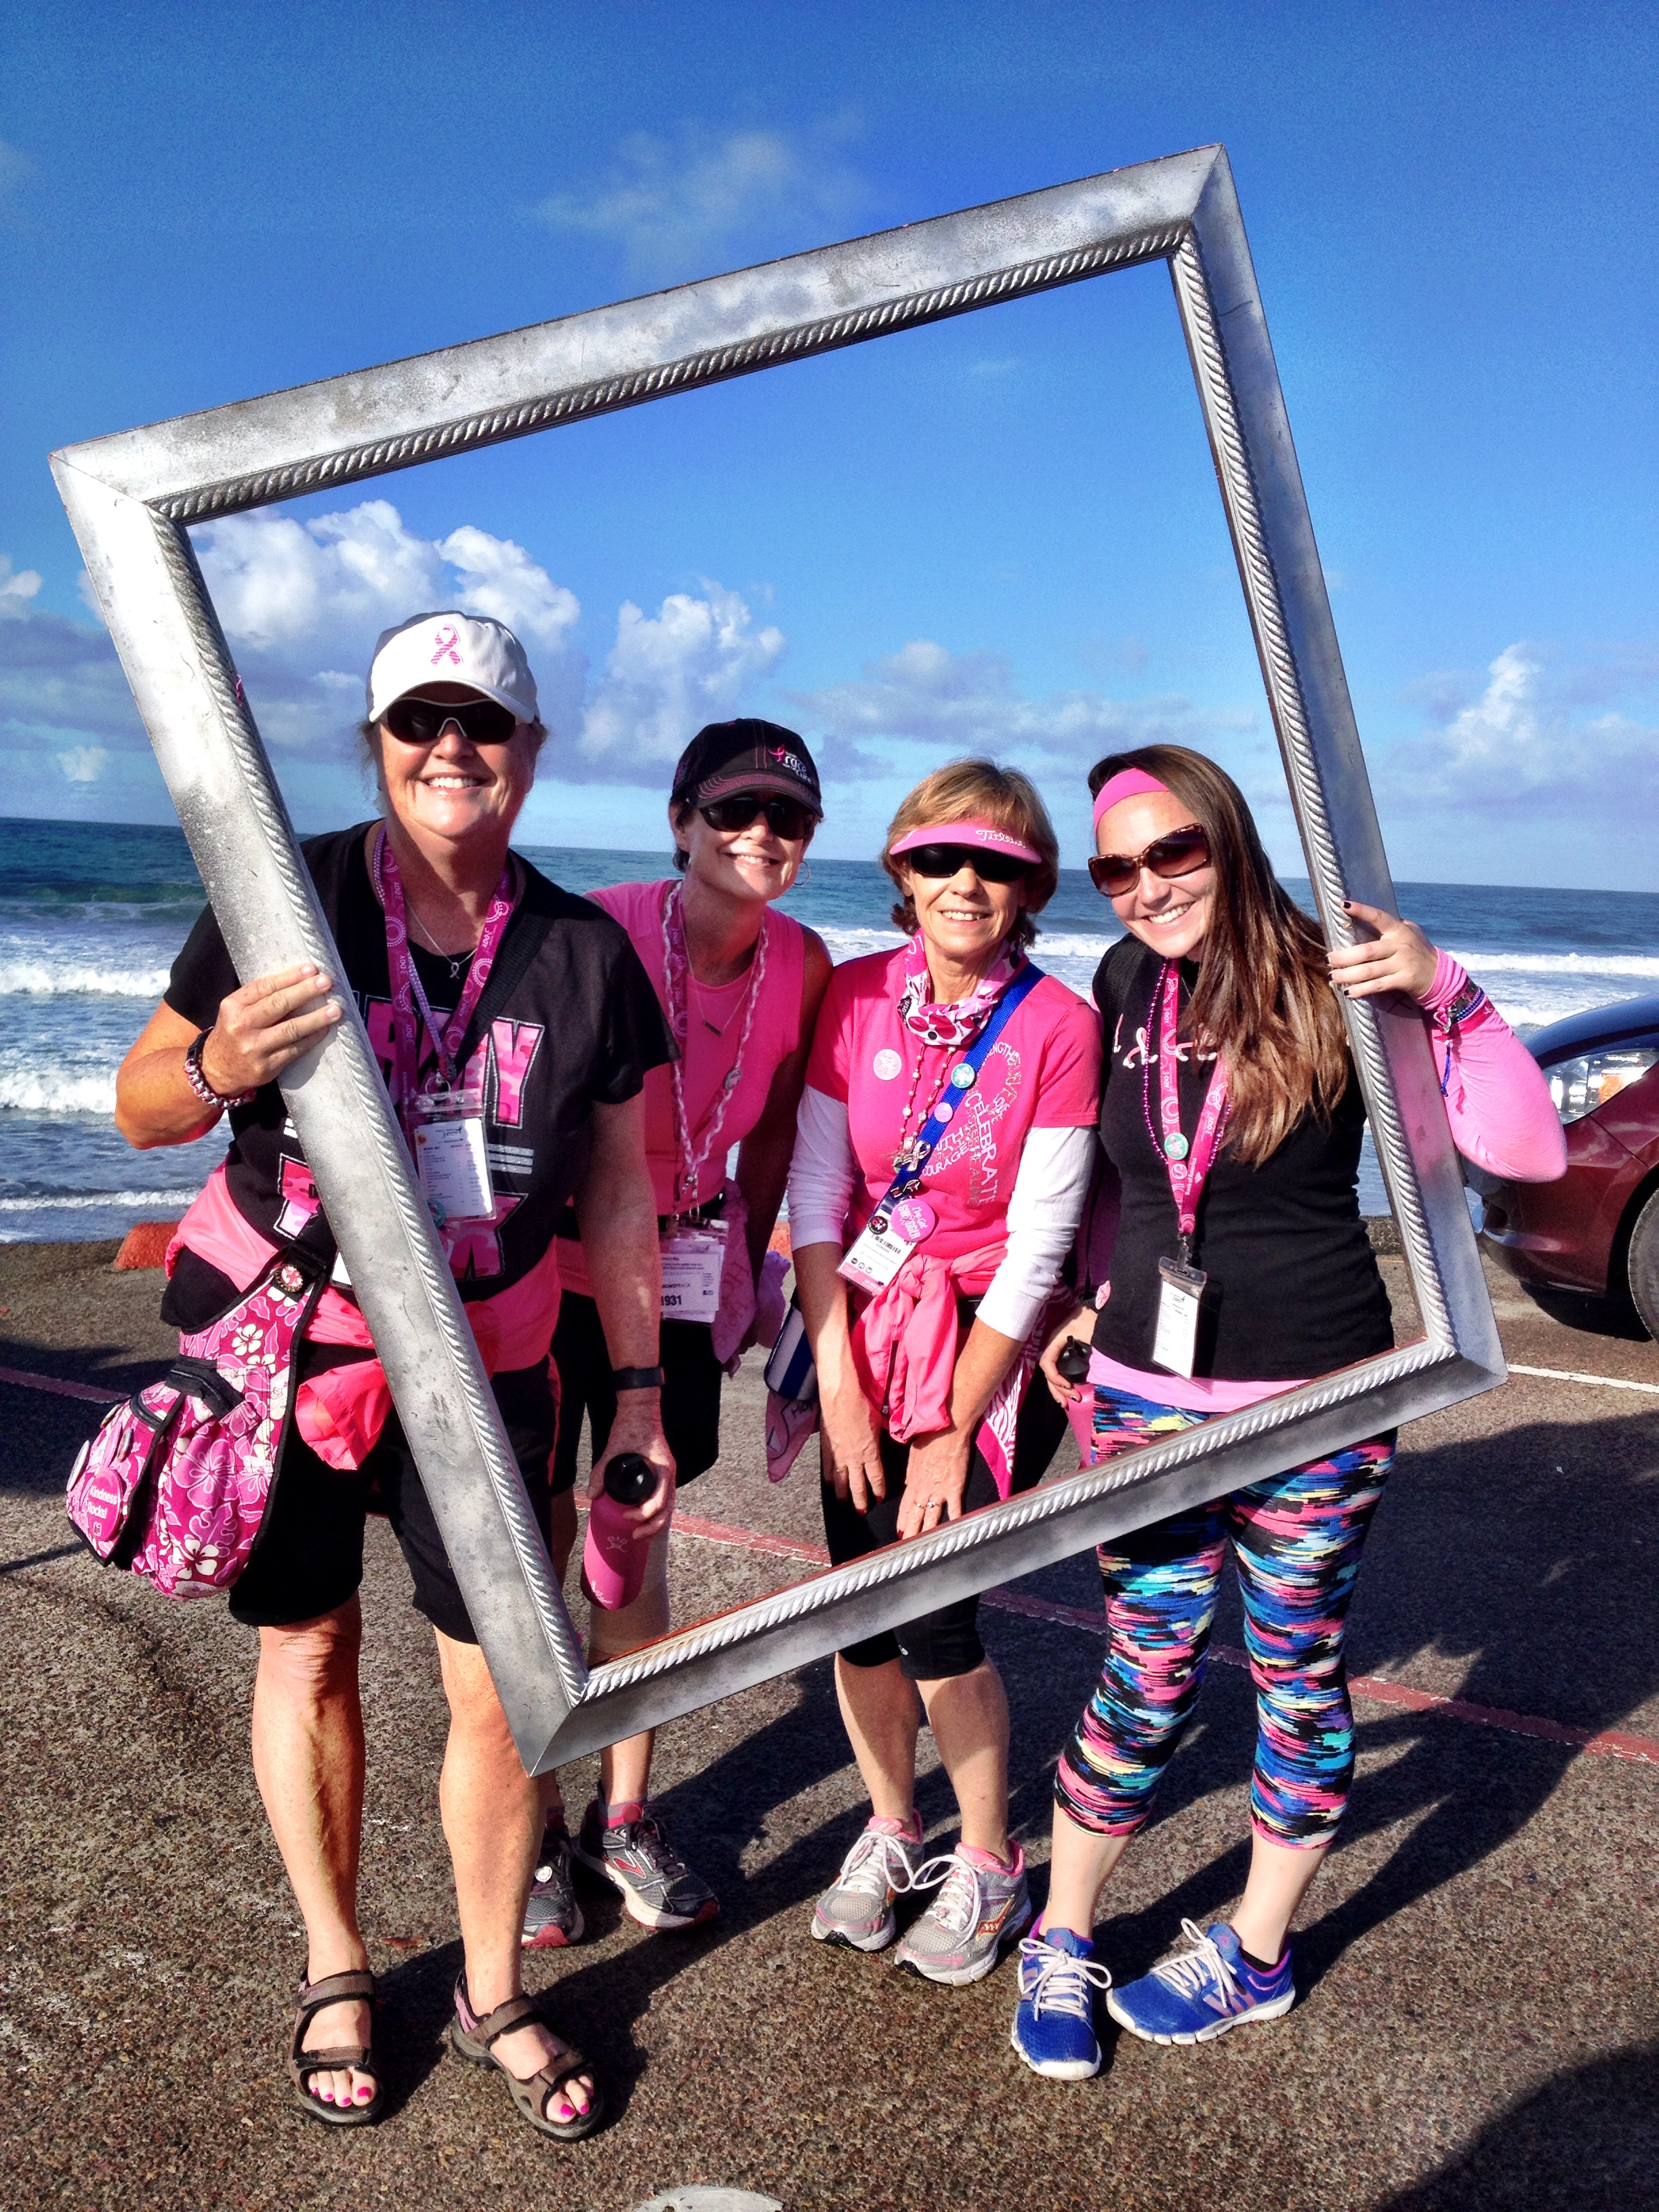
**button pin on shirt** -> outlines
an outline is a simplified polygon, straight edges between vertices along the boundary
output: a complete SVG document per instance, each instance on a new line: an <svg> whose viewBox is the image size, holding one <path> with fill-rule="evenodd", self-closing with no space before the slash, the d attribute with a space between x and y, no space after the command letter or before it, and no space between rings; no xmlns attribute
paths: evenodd
<svg viewBox="0 0 1659 2212"><path fill-rule="evenodd" d="M874 1054L872 1071L878 1079L885 1081L896 1078L902 1071L903 1062L900 1053L890 1048L884 1048Z"/></svg>

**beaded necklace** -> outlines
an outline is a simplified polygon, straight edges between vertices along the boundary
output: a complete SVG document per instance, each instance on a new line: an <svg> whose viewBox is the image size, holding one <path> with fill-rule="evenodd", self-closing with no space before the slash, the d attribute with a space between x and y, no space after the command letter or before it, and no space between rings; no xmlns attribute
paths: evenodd
<svg viewBox="0 0 1659 2212"><path fill-rule="evenodd" d="M683 1054L671 1066L676 1135L680 1154L675 1188L675 1212L688 1200L694 1206L702 1171L714 1152L732 1097L741 1081L744 1057L763 987L769 930L764 914L751 965L750 986L734 1061L725 1078L703 1132L702 1145L694 1150L684 1095L684 1053L688 1041L690 963L685 938L680 884L670 885L662 912L664 963L671 1030Z"/></svg>

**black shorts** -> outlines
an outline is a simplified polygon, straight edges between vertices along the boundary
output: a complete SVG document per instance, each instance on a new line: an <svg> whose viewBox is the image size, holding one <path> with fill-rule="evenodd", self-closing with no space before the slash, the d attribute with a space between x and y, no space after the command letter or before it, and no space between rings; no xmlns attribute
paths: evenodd
<svg viewBox="0 0 1659 2212"><path fill-rule="evenodd" d="M872 1668L898 1658L902 1675L909 1680L944 1680L970 1673L985 1657L976 1624L979 1598L975 1595L844 1648L841 1655L851 1666ZM882 1432L879 1443L888 1494L861 1514L828 1484L822 1486L823 1516L831 1561L838 1566L897 1540L897 1515L908 1471L910 1448ZM1035 1487L1047 1470L1066 1429L1066 1417L1038 1376L1035 1376L1020 1405L1011 1495ZM970 1455L963 1510L971 1511L997 1501L998 1492L989 1466L975 1445Z"/></svg>
<svg viewBox="0 0 1659 2212"><path fill-rule="evenodd" d="M551 1478L552 1495L561 1495L575 1483L584 1415L591 1426L592 1452L602 1454L615 1415L617 1399L611 1384L611 1363L595 1302L587 1296L565 1291L551 1347L559 1377L562 1417ZM720 1395L725 1370L714 1356L709 1325L669 1320L660 1323L659 1358L665 1374L660 1404L665 1439L676 1462L677 1486L681 1487L714 1464L719 1456Z"/></svg>
<svg viewBox="0 0 1659 2212"><path fill-rule="evenodd" d="M287 1626L319 1617L347 1601L362 1583L365 1520L370 1510L385 1512L411 1572L415 1608L453 1641L475 1644L477 1640L395 1409L361 1468L338 1472L318 1458L291 1425L259 1531L246 1568L228 1594L232 1616L247 1626ZM533 1367L495 1374L491 1385L544 1541L549 1539L551 1492L548 1472L558 1428L557 1387L544 1361ZM339 1358L329 1347L303 1347L295 1382Z"/></svg>

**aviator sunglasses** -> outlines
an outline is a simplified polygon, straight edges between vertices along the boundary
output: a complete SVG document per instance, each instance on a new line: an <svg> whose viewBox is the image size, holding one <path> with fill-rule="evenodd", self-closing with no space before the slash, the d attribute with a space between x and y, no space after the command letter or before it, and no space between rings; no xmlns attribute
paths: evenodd
<svg viewBox="0 0 1659 2212"><path fill-rule="evenodd" d="M939 842L916 847L894 856L897 863L926 879L951 878L969 865L981 880L1002 884L1018 881L1028 873L1030 864L1024 859L978 846Z"/></svg>
<svg viewBox="0 0 1659 2212"><path fill-rule="evenodd" d="M749 827L762 814L769 830L785 842L798 842L806 837L817 821L817 815L805 805L787 798L750 792L736 793L699 806L698 811L710 826L721 832L738 832Z"/></svg>
<svg viewBox="0 0 1659 2212"><path fill-rule="evenodd" d="M478 746L504 744L510 740L520 723L512 711L492 700L481 699L462 702L440 702L405 696L394 701L385 709L380 720L399 741L417 745L435 744L447 723L455 722L467 740Z"/></svg>
<svg viewBox="0 0 1659 2212"><path fill-rule="evenodd" d="M1096 890L1112 898L1126 894L1134 887L1144 867L1164 880L1181 878L1209 865L1211 856L1206 831L1194 823L1165 834L1135 855L1112 854L1091 856L1087 864Z"/></svg>

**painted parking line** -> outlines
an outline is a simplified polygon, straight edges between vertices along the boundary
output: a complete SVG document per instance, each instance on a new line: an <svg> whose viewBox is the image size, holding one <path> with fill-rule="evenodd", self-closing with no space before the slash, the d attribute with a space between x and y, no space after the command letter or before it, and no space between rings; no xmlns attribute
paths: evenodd
<svg viewBox="0 0 1659 2212"><path fill-rule="evenodd" d="M1370 1676L1350 1677L1350 1692L1359 1699L1540 1740L1571 1745L1589 1753L1659 1767L1659 1739L1620 1731L1589 1731L1547 1718L1513 1712ZM775 1556L787 1556L819 1566L830 1564L824 1547L678 1513L673 1526L676 1534ZM1052 1601L1005 1585L984 1591L981 1601L994 1608L1103 1638L1108 1631L1103 1612ZM1248 1671L1249 1656L1241 1649L1212 1643L1209 1655L1220 1664Z"/></svg>
<svg viewBox="0 0 1659 2212"><path fill-rule="evenodd" d="M1508 1362L1508 1373L1578 1384L1631 1390L1659 1396L1659 1385L1587 1372L1554 1370Z"/></svg>
<svg viewBox="0 0 1659 2212"><path fill-rule="evenodd" d="M1541 1717L1520 1714L1368 1676L1350 1678L1350 1692L1360 1699L1540 1740L1571 1745L1589 1753L1659 1767L1659 1739L1620 1731L1588 1731ZM677 1513L672 1528L680 1535L820 1566L830 1564L825 1547L735 1524ZM1004 1586L984 1591L982 1601L996 1609L1104 1637L1107 1624L1100 1613L1051 1601ZM116 1402L125 1395L40 1374L0 1367L0 1382L106 1404ZM1613 1378L1513 1366L1510 1371L1571 1382L1602 1382L1659 1393L1659 1386L1615 1382ZM1248 1670L1248 1656L1237 1648L1212 1644L1211 1654L1219 1663Z"/></svg>

